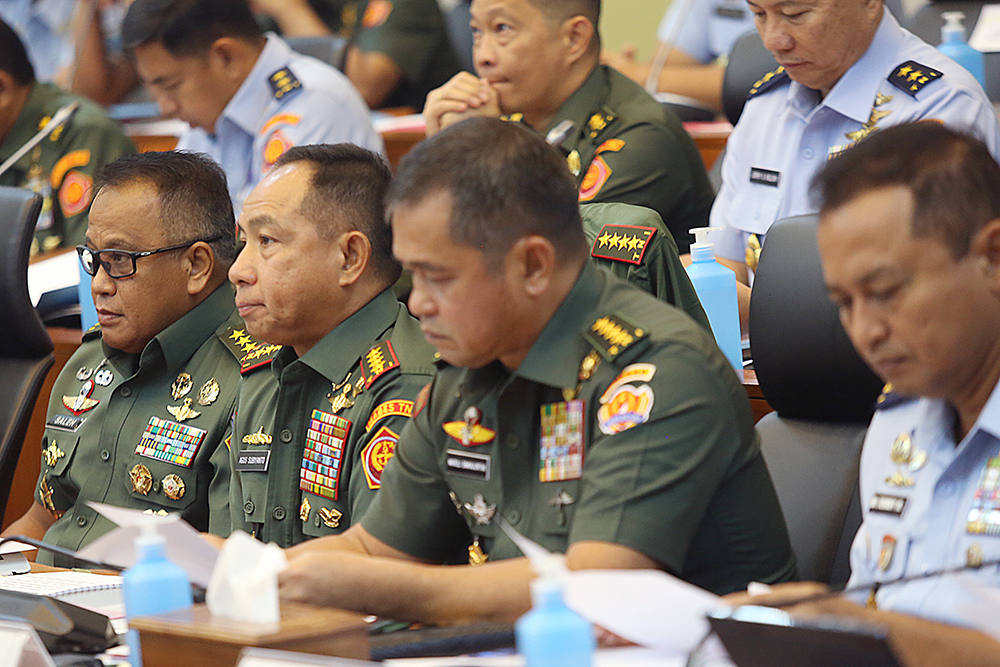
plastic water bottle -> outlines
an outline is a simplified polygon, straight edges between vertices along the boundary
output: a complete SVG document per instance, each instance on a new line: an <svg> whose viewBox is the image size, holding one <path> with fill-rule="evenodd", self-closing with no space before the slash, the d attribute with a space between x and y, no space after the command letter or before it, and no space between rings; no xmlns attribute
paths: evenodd
<svg viewBox="0 0 1000 667"><path fill-rule="evenodd" d="M961 11L942 12L945 24L941 29L941 43L938 48L940 52L954 60L973 75L984 89L986 88L984 61L984 55L972 47L966 42L966 31L962 23L966 15Z"/></svg>
<svg viewBox="0 0 1000 667"><path fill-rule="evenodd" d="M708 233L722 228L707 227L689 230L696 237L696 241L690 248L692 263L686 268L689 276L708 318L719 347L733 367L742 382L743 375L741 335L735 272L715 261L714 244L707 242Z"/></svg>
<svg viewBox="0 0 1000 667"><path fill-rule="evenodd" d="M190 582L184 570L168 560L165 555L165 539L158 534L154 523L150 522L142 525L142 533L136 540L135 546L137 557L136 563L123 573L123 593L126 615L129 622L138 617L153 615L191 607L193 602ZM130 662L133 667L142 667L141 649L137 630L129 628L127 640L130 650Z"/></svg>
<svg viewBox="0 0 1000 667"><path fill-rule="evenodd" d="M533 608L518 620L515 626L516 648L524 658L526 667L591 667L596 642L592 625L565 604L563 592L564 588L562 578L564 569L557 556L546 560L548 565L531 584Z"/></svg>

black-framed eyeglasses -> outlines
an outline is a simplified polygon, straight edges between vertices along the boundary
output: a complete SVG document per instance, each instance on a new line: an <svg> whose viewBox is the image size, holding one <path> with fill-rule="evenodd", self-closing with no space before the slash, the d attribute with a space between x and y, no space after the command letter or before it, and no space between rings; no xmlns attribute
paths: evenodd
<svg viewBox="0 0 1000 667"><path fill-rule="evenodd" d="M85 272L93 277L97 274L100 267L104 268L109 277L115 279L128 277L136 274L136 260L142 258L165 252L189 247L199 242L209 243L222 239L223 235L219 234L206 239L198 239L184 243L148 251L134 252L116 249L109 249L95 250L83 245L76 246L80 262Z"/></svg>

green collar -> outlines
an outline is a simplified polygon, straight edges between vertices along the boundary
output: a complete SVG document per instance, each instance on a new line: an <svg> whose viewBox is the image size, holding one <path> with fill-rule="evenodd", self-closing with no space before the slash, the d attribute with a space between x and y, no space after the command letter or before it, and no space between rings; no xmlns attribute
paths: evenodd
<svg viewBox="0 0 1000 667"><path fill-rule="evenodd" d="M565 119L574 122L574 129L563 143L564 146L574 146L585 137L590 118L601 109L605 102L610 88L609 73L605 66L597 66L579 88L560 106L549 125L545 130L545 135Z"/></svg>

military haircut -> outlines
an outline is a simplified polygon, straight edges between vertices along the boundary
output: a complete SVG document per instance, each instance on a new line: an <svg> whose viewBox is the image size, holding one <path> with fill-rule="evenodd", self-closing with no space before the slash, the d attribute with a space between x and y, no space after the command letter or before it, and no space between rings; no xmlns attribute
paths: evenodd
<svg viewBox="0 0 1000 667"><path fill-rule="evenodd" d="M235 230L235 217L224 172L212 159L201 153L181 151L139 153L123 157L102 167L95 180L95 193L107 188L115 188L144 183L154 186L157 191L160 207L160 223L166 231L170 243L180 243L222 235L220 239L210 243L219 262L227 267L233 263L239 251Z"/></svg>
<svg viewBox="0 0 1000 667"><path fill-rule="evenodd" d="M392 254L392 229L384 223L386 195L392 175L384 159L377 154L353 144L352 143L295 146L283 153L275 163L274 170L288 164L305 162L313 169L309 187L300 205L301 213L316 225L320 238L332 242L347 231L358 230L368 238L372 248L370 264L374 274L388 285L394 283L401 273L401 266Z"/></svg>
<svg viewBox="0 0 1000 667"><path fill-rule="evenodd" d="M594 37L591 41L589 49L591 52L600 50L600 41L599 25L601 10L601 0L529 0L529 3L542 12L553 22L560 23L572 17L582 15L592 23L594 28Z"/></svg>
<svg viewBox="0 0 1000 667"><path fill-rule="evenodd" d="M521 238L532 235L542 236L552 242L561 261L586 256L587 249L578 203L578 192L564 158L536 132L518 123L486 118L472 118L452 126L421 142L402 159L388 195L389 215L400 205L417 205L431 193L446 192L451 197L450 237L454 242L481 249L490 268L497 271L511 247Z"/></svg>
<svg viewBox="0 0 1000 667"><path fill-rule="evenodd" d="M18 85L24 86L33 84L36 80L34 69L29 59L22 41L14 30L4 21L0 20L0 70L8 73Z"/></svg>
<svg viewBox="0 0 1000 667"><path fill-rule="evenodd" d="M820 199L820 215L833 211L871 191L894 186L903 186L912 194L914 206L911 233L916 237L936 237L946 244L956 260L968 254L973 236L988 222L1000 218L1000 168L983 142L970 134L952 129L937 121L921 121L897 125L875 133L829 162L812 180L812 194Z"/></svg>
<svg viewBox="0 0 1000 667"><path fill-rule="evenodd" d="M159 43L174 57L192 57L204 54L218 38L228 37L256 43L264 40L263 32L254 17L247 0L135 0L129 8L122 25L122 35L123 47L130 50L140 46Z"/></svg>

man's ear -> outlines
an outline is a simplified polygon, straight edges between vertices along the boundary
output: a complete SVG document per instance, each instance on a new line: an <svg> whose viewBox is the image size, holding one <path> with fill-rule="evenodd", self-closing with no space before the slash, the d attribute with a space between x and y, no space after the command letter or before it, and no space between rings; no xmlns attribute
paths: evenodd
<svg viewBox="0 0 1000 667"><path fill-rule="evenodd" d="M970 252L978 255L982 271L990 280L993 292L1000 296L1000 219L994 219L985 224L976 234L973 240Z"/></svg>
<svg viewBox="0 0 1000 667"><path fill-rule="evenodd" d="M529 297L536 298L548 291L557 262L556 250L549 240L541 236L526 236L517 241L507 253L507 270L513 273L513 277Z"/></svg>
<svg viewBox="0 0 1000 667"><path fill-rule="evenodd" d="M342 261L339 283L342 288L356 283L362 276L371 258L372 249L371 244L366 235L357 230L352 230L341 235L338 241L339 250Z"/></svg>
<svg viewBox="0 0 1000 667"><path fill-rule="evenodd" d="M209 47L206 57L209 69L217 74L230 79L242 81L246 74L243 60L245 56L241 43L231 37L222 37L215 40Z"/></svg>
<svg viewBox="0 0 1000 667"><path fill-rule="evenodd" d="M590 20L580 14L565 20L562 26L564 41L567 49L566 54L568 64L573 64L586 55L591 49L593 41L596 37L596 28Z"/></svg>
<svg viewBox="0 0 1000 667"><path fill-rule="evenodd" d="M208 244L200 241L189 248L186 252L183 259L183 268L187 274L187 291L190 296L196 296L206 289L210 284L215 270L216 262L214 252Z"/></svg>
<svg viewBox="0 0 1000 667"><path fill-rule="evenodd" d="M10 105L13 98L13 94L17 87L15 80L7 71L0 69L0 111L6 110Z"/></svg>

